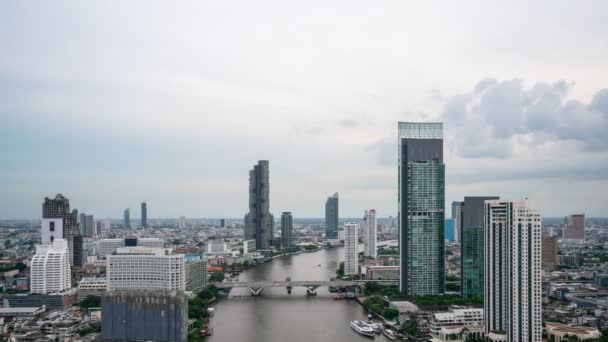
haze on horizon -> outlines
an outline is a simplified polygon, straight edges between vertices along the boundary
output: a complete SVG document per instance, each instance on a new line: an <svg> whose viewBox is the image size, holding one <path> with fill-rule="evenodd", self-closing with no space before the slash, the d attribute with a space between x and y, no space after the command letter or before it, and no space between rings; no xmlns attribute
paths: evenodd
<svg viewBox="0 0 608 342"><path fill-rule="evenodd" d="M435 1L373 3L341 0L332 2L243 1L223 2L191 1L176 3L152 1L56 1L50 2L6 1L0 9L0 219L40 217L43 198L63 192L73 207L99 217L121 218L123 208L130 207L132 219L138 216L140 202L148 201L149 217L242 217L247 210L248 170L260 159L270 160L271 212L292 211L295 217L322 217L326 198L335 192L340 192L340 217L361 217L365 208L376 208L380 217L397 214L397 121L444 121L446 177L446 205L467 195L495 195L512 199L528 197L546 218L581 212L597 217L608 216L608 30L607 1L507 1L490 5L484 1L445 2Z"/></svg>

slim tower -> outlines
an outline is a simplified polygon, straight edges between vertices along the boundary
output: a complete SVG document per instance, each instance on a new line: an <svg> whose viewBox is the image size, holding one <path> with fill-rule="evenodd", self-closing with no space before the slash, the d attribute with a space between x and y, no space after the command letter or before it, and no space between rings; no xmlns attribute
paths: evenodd
<svg viewBox="0 0 608 342"><path fill-rule="evenodd" d="M273 218L269 211L269 161L265 160L260 160L249 173L249 211L245 216L245 240L256 239L256 249L268 249L272 244L274 238L273 225L274 225Z"/></svg>
<svg viewBox="0 0 608 342"><path fill-rule="evenodd" d="M420 123L398 122L399 161L398 168L398 190L400 269L400 289L403 294L410 296L439 295L445 293L445 183L445 166L443 162L443 123Z"/></svg>
<svg viewBox="0 0 608 342"><path fill-rule="evenodd" d="M491 200L485 202L484 221L485 230L484 239L484 276L485 280L484 311L484 324L485 332L491 339L512 342L526 341L537 342L542 341L541 304L541 216L530 207L528 200L516 201Z"/></svg>
<svg viewBox="0 0 608 342"><path fill-rule="evenodd" d="M344 242L344 251L345 255L344 268L344 273L347 275L356 275L358 272L358 225L355 223L346 223L344 226L344 233L345 237Z"/></svg>
<svg viewBox="0 0 608 342"><path fill-rule="evenodd" d="M55 234L49 234L55 232L50 232L51 226L50 221L56 221L53 225L53 230L59 229L58 219L61 221L61 238L67 241L70 262L72 266L82 266L82 239L78 225L74 219L73 214L70 210L69 200L61 194L57 194L55 198L50 198L46 197L42 206L42 218L43 225L42 229L43 241L43 245L52 242L51 237L56 238L60 238ZM45 241L45 233L49 240ZM48 226L44 223L48 223Z"/></svg>
<svg viewBox="0 0 608 342"><path fill-rule="evenodd" d="M364 257L377 258L377 246L376 248L377 240L377 226L376 213L375 209L365 210L364 221L363 220L364 243Z"/></svg>
<svg viewBox="0 0 608 342"><path fill-rule="evenodd" d="M147 204L146 202L142 202L141 205L141 227L143 228L147 228Z"/></svg>
<svg viewBox="0 0 608 342"><path fill-rule="evenodd" d="M336 193L328 198L325 205L325 215L326 235L326 239L338 239L338 228L339 206L339 195L336 191Z"/></svg>
<svg viewBox="0 0 608 342"><path fill-rule="evenodd" d="M293 225L292 220L293 220L291 212L283 212L281 218L281 243L283 248L290 247L292 244L292 235Z"/></svg>
<svg viewBox="0 0 608 342"><path fill-rule="evenodd" d="M125 229L129 229L131 228L130 221L130 209L128 208L126 208L123 213L123 225Z"/></svg>

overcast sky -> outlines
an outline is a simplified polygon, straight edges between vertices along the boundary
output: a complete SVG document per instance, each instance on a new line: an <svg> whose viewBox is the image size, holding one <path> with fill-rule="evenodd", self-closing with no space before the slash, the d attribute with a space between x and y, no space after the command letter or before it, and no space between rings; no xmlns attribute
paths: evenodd
<svg viewBox="0 0 608 342"><path fill-rule="evenodd" d="M146 199L150 217L242 217L247 210L248 171L258 159L270 159L271 212L292 211L295 217L323 217L326 196L340 192L340 216L361 217L365 208L375 208L380 216L397 215L397 121L444 121L447 204L466 195L496 195L513 200L528 196L544 216L561 216L577 212L608 217L608 1L594 1L326 1L2 1L0 9L0 218L40 218L43 197L63 192L74 207L98 217L121 217L123 208L131 207L132 217L139 217L139 203Z"/></svg>

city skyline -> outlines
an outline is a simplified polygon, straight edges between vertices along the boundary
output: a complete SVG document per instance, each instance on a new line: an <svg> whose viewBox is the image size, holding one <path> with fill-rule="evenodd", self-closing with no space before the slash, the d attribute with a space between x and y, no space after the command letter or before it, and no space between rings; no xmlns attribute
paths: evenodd
<svg viewBox="0 0 608 342"><path fill-rule="evenodd" d="M545 216L557 217L583 211L588 217L603 216L608 203L608 117L608 69L604 67L608 49L604 43L606 2L594 1L576 7L541 2L492 7L479 3L422 4L388 3L372 9L345 2L316 11L316 5L295 10L281 4L270 4L263 10L252 2L211 9L202 3L184 3L159 26L157 19L167 12L159 3L124 4L119 14L100 2L77 4L59 1L52 4L10 3L0 14L0 39L6 42L0 62L0 138L0 153L6 160L0 173L0 218L39 218L36 202L47 194L65 193L84 211L99 217L114 217L128 206L135 212L142 198L155 205L151 217L240 217L248 202L242 191L248 180L241 175L252 160L267 159L274 163L272 199L281 204L275 211L295 210L300 217L321 217L324 196L338 190L343 198L342 215L355 218L371 203L382 213L396 213L396 148L392 138L395 121L444 121L446 137L446 198L447 202L470 194L499 193L506 198L531 197ZM523 20L521 14L543 12L532 20ZM79 160L77 173L72 164L75 155ZM322 166L323 173L310 172L316 166ZM268 128L254 130L262 121ZM562 23L572 23L566 31Z"/></svg>

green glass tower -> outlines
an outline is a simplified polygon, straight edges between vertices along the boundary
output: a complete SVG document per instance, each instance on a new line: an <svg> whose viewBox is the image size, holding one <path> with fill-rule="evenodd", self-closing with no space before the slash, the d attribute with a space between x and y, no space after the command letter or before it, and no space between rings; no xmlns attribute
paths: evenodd
<svg viewBox="0 0 608 342"><path fill-rule="evenodd" d="M458 206L459 213L455 213L461 217L460 223L461 227L455 227L461 231L461 292L463 298L468 299L479 297L483 297L484 289L483 281L484 277L483 271L484 269L484 202L487 200L495 200L500 198L496 196L478 196L474 197L465 197L464 201Z"/></svg>
<svg viewBox="0 0 608 342"><path fill-rule="evenodd" d="M439 295L445 293L445 166L443 162L443 123L420 123L398 122L399 154L399 236L400 258L400 289L403 294L410 296Z"/></svg>

